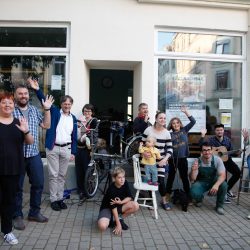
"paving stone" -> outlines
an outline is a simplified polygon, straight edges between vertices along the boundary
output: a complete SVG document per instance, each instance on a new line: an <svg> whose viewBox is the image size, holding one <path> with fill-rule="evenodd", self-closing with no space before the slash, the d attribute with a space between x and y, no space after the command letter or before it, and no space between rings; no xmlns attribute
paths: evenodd
<svg viewBox="0 0 250 250"><path fill-rule="evenodd" d="M58 249L67 249L71 250L78 249L90 250L117 249L144 249L189 249L193 250L198 249L243 249L250 250L250 222L244 217L249 213L248 208L250 201L250 196L245 196L241 198L241 202L239 206L234 202L232 204L225 206L226 216L220 216L215 213L214 208L215 200L206 197L202 209L190 206L187 213L183 213L177 206L167 213L159 208L159 219L155 220L147 209L141 209L135 216L126 218L126 221L130 227L128 231L123 231L122 236L115 236L110 228L104 233L99 232L96 223L102 195L98 194L93 200L89 200L80 207L73 203L67 202L69 209L58 213L51 210L49 200L44 200L42 204L42 213L49 217L49 222L44 224L25 221L26 229L23 231L13 231L19 240L19 244L11 248L8 244L4 243L2 237L0 237L0 249L19 249L23 250L36 249L46 249L51 250ZM28 195L24 194L25 201L23 210L26 218L29 207Z"/></svg>

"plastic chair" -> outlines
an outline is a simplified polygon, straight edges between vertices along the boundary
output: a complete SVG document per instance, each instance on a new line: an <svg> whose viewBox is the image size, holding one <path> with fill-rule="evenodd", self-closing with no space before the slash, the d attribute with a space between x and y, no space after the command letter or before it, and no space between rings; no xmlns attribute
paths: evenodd
<svg viewBox="0 0 250 250"><path fill-rule="evenodd" d="M149 208L154 210L155 219L158 219L157 204L156 195L156 191L158 191L158 186L148 185L150 184L144 183L142 182L140 166L139 158L140 156L141 155L137 154L132 157L133 161L134 179L134 187L137 191L136 192L135 201L138 202L139 205L140 206ZM139 198L139 195L140 191L150 191L152 195L152 198ZM153 206L149 205L146 204L147 201L151 201L153 202ZM144 201L141 203L138 201Z"/></svg>

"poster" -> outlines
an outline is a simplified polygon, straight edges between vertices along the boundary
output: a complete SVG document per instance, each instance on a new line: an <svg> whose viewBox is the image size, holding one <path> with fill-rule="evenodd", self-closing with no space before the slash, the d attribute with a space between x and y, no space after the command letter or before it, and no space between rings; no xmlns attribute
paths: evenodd
<svg viewBox="0 0 250 250"><path fill-rule="evenodd" d="M219 109L227 109L232 110L233 108L233 99L219 99Z"/></svg>
<svg viewBox="0 0 250 250"><path fill-rule="evenodd" d="M224 126L225 127L231 127L231 113L227 112L228 113L224 112L222 113L221 114L221 122Z"/></svg>
<svg viewBox="0 0 250 250"><path fill-rule="evenodd" d="M52 75L51 80L51 90L61 90L62 86L62 75Z"/></svg>
<svg viewBox="0 0 250 250"><path fill-rule="evenodd" d="M206 128L206 107L205 103L206 97L205 95L206 93L205 89L206 85L206 79L205 75L201 74L165 74L166 90L166 109L167 121L169 122L171 118L175 117L179 117L185 126L189 121L185 114L180 111L182 105L185 105L188 109L191 115L196 119L196 123L194 127L189 132L200 132L202 128Z"/></svg>

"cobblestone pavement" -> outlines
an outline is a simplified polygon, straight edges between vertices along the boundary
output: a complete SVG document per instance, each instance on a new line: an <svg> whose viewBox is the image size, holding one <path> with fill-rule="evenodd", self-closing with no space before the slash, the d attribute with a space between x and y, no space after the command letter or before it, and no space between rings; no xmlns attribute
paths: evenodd
<svg viewBox="0 0 250 250"><path fill-rule="evenodd" d="M71 199L67 200L68 209L60 212L52 211L48 199L48 195L45 195L42 205L42 213L49 217L49 222L45 224L41 224L27 221L28 203L28 195L25 193L25 204L24 208L26 229L23 231L14 230L14 234L19 238L19 244L12 247L3 242L2 235L0 238L0 249L46 249L50 250L55 249L68 249L72 250L77 249L95 250L100 249L124 249L128 250L133 249L210 249L250 249L250 222L246 218L250 204L250 194L242 194L240 200L240 206L234 201L230 204L225 204L226 215L218 215L214 210L215 198L206 196L202 207L189 206L188 212L182 212L178 206L167 212L159 207L159 219L155 220L151 215L152 211L142 207L137 214L125 219L131 229L123 232L122 236L114 236L110 228L104 233L100 233L97 228L96 223L101 200L100 191L94 198L85 202L82 206L78 206L76 194L71 194Z"/></svg>

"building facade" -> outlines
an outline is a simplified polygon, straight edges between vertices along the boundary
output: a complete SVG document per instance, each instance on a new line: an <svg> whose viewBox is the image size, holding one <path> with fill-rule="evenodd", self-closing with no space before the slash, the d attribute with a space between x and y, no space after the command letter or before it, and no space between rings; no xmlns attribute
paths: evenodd
<svg viewBox="0 0 250 250"><path fill-rule="evenodd" d="M137 113L137 107L140 102L148 103L152 123L157 109L166 111L168 120L175 115L180 116L179 107L183 104L187 105L197 120L197 124L192 132L197 133L205 125L211 134L214 124L221 121L237 148L241 146L240 130L244 127L250 128L249 107L250 88L249 83L250 78L249 67L250 48L249 37L250 16L249 12L250 4L248 0L205 0L201 1L193 0L78 0L71 1L63 0L48 1L14 0L1 0L0 35L0 85L11 89L17 84L24 81L28 76L37 77L44 92L53 94L58 102L60 96L66 93L74 98L73 112L78 115L85 103L91 102L97 107L97 116L103 119L126 121L133 119ZM33 95L32 102L36 104L37 100Z"/></svg>

